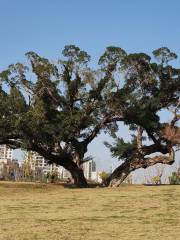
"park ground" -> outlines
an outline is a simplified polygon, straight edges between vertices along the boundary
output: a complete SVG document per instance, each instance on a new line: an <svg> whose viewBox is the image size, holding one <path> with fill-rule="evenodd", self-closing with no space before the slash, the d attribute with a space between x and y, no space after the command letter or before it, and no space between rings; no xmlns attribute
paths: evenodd
<svg viewBox="0 0 180 240"><path fill-rule="evenodd" d="M57 185L21 183L0 182L0 240L69 240L109 240L113 239L120 240L179 240L180 238L180 186L124 186L115 189L107 188L72 189Z"/></svg>

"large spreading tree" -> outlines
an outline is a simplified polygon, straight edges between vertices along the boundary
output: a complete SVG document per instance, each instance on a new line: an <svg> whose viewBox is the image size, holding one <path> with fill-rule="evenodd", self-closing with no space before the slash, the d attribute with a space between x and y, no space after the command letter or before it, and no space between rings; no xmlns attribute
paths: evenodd
<svg viewBox="0 0 180 240"><path fill-rule="evenodd" d="M174 52L173 54L168 48L164 47L153 51L154 62L151 57L143 53L130 54L125 56L121 62L120 69L123 75L123 82L120 82L116 91L112 93L111 104L111 108L118 116L122 116L124 123L129 126L129 129L132 134L132 138L131 142L126 142L123 138L119 137L115 134L113 136L115 140L113 145L106 143L105 144L110 150L113 157L117 157L121 160L121 163L108 178L105 183L111 186L119 186L130 173L135 170L141 168L146 168L154 165L158 163L167 164L173 164L175 160L175 151L179 151L180 141L180 129L178 126L178 122L180 119L179 108L180 110L180 69L175 68L169 64L170 60L176 60L177 56ZM163 114L163 111L170 111L172 120L168 122L167 118L165 122L161 121L160 115Z"/></svg>
<svg viewBox="0 0 180 240"><path fill-rule="evenodd" d="M33 52L26 53L29 62L27 66L19 63L11 65L5 70L0 73L0 144L6 144L12 148L20 148L37 152L52 163L62 166L70 172L75 184L80 187L87 187L87 182L82 171L82 164L88 160L84 157L90 143L104 130L116 139L116 143L113 147L108 144L114 156L118 156L123 162L106 181L107 185L116 186L120 184L130 172L141 167L147 167L159 162L169 164L174 163L174 149L179 143L179 129L177 125L178 116L180 85L180 70L169 65L169 61L178 57L165 47L152 52L159 62L151 61L151 57L143 53L127 54L123 49L116 47L108 47L99 60L99 66L97 70L91 69L88 65L91 57L85 52L72 44L64 47L62 59L52 62ZM123 121L135 134L131 142L127 143L122 139L116 136L119 129L118 122ZM174 109L174 117L171 123L161 123L158 114L163 109ZM157 152L170 155L150 157L146 156ZM149 140L149 144L143 145L143 137L145 133ZM167 132L171 132L172 138Z"/></svg>

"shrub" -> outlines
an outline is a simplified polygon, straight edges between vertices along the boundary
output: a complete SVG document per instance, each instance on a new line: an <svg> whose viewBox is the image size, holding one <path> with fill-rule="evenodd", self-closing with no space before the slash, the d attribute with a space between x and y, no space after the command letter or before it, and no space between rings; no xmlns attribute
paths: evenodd
<svg viewBox="0 0 180 240"><path fill-rule="evenodd" d="M103 183L108 177L109 175L110 174L104 171L103 170L100 174L99 172L99 175Z"/></svg>
<svg viewBox="0 0 180 240"><path fill-rule="evenodd" d="M151 179L152 183L158 185L156 184L161 184L161 176L156 176Z"/></svg>
<svg viewBox="0 0 180 240"><path fill-rule="evenodd" d="M177 172L173 172L171 176L170 175L169 180L170 184L174 185L175 184L180 184L180 168L178 168Z"/></svg>

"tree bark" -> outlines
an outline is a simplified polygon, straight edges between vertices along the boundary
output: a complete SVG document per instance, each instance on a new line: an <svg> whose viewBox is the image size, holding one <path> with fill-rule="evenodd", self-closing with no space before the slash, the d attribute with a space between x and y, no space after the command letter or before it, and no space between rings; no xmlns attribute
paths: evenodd
<svg viewBox="0 0 180 240"><path fill-rule="evenodd" d="M105 184L105 186L113 187L117 187L121 185L121 184L131 172L132 171L130 165L130 163L128 162L124 162L124 163L117 167L113 172L106 180L104 184Z"/></svg>
<svg viewBox="0 0 180 240"><path fill-rule="evenodd" d="M88 184L84 175L83 169L76 164L76 163L72 161L70 162L63 167L70 172L72 177L74 181L74 184L78 187L83 188L87 188L88 186Z"/></svg>
<svg viewBox="0 0 180 240"><path fill-rule="evenodd" d="M145 154L143 157L141 154L139 156L139 150L137 150L136 154L135 152L133 157L128 160L127 160L122 164L116 168L112 174L108 177L104 183L107 186L112 187L116 187L120 186L120 185L130 173L138 169L143 168L145 169L146 168L154 165L158 163L166 164L170 165L174 163L174 161L175 157L173 148L170 148L169 151L169 156L163 155L152 157L150 157L144 158Z"/></svg>

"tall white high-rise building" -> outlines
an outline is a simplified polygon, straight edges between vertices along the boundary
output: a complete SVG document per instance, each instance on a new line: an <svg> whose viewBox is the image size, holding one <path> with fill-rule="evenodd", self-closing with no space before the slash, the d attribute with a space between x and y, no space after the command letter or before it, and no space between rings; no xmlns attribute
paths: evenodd
<svg viewBox="0 0 180 240"><path fill-rule="evenodd" d="M95 161L91 160L87 162L86 162L82 165L84 173L84 175L86 179L95 181L97 180L97 176L96 165Z"/></svg>
<svg viewBox="0 0 180 240"><path fill-rule="evenodd" d="M9 162L7 161L12 161L13 159L13 150L11 149L6 145L0 145L0 176L1 176L3 168L5 167L3 166Z"/></svg>
<svg viewBox="0 0 180 240"><path fill-rule="evenodd" d="M0 163L4 163L6 164L8 160L11 160L12 162L13 158L13 150L11 149L6 145L0 145Z"/></svg>

